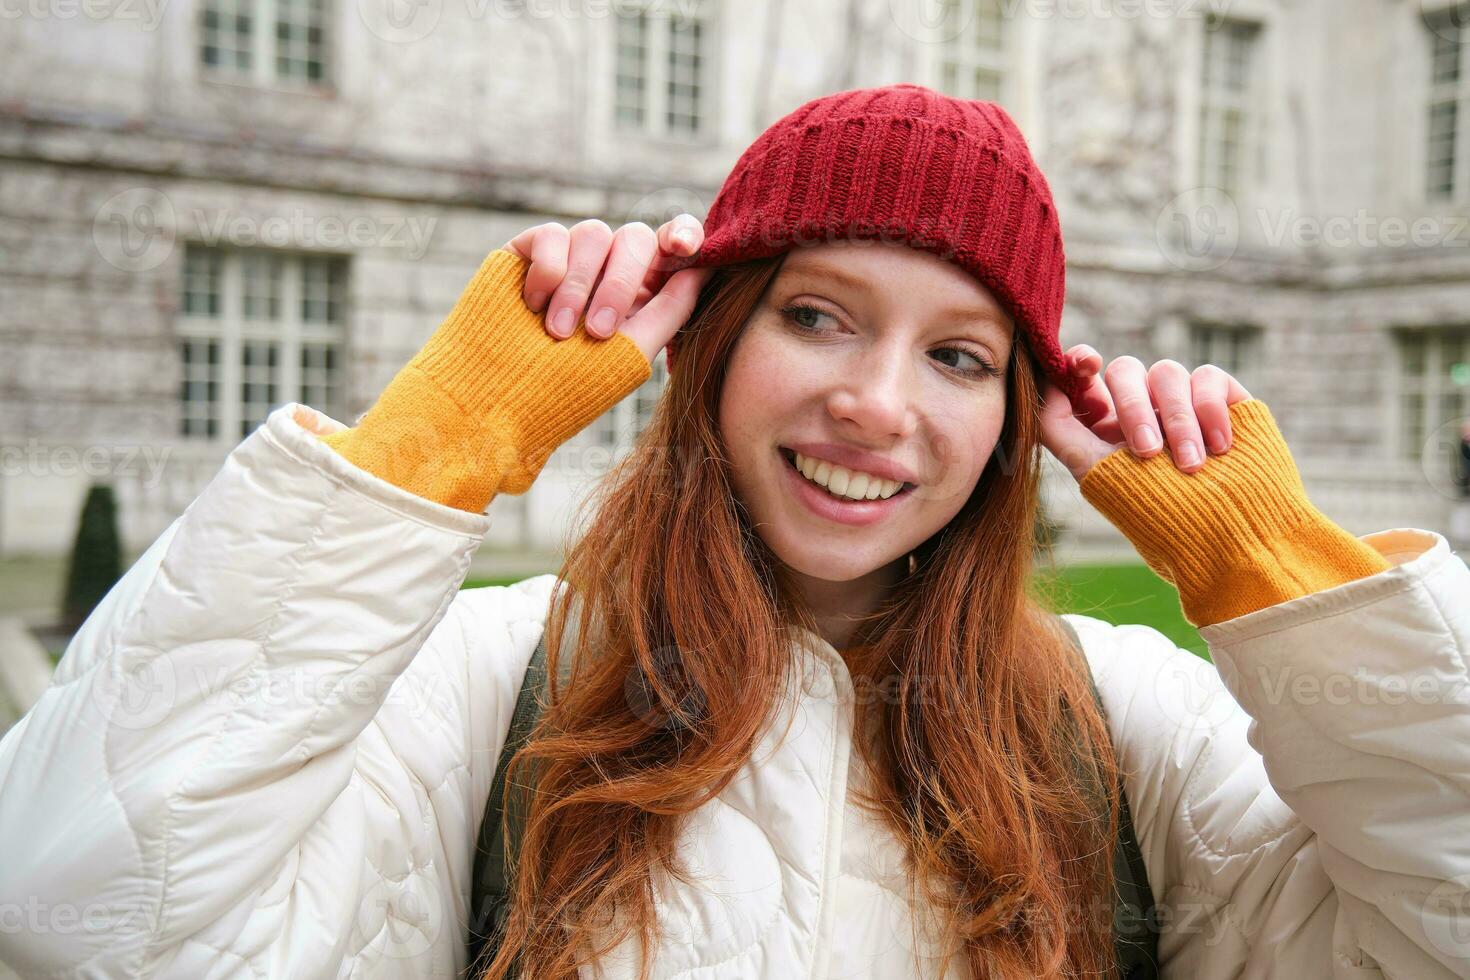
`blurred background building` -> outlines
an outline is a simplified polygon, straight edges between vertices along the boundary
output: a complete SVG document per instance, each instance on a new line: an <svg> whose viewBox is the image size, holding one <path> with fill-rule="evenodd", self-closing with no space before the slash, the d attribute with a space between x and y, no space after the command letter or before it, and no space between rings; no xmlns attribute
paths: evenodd
<svg viewBox="0 0 1470 980"><path fill-rule="evenodd" d="M0 559L64 554L89 483L114 485L125 547L135 555L189 503L235 443L277 405L298 399L351 423L436 326L486 252L541 220L658 223L683 210L701 217L737 154L769 123L807 99L836 90L905 81L1006 105L1027 135L1057 197L1070 261L1063 343L1089 342L1105 354L1219 363L1271 406L1295 452L1314 502L1355 534L1403 525L1450 529L1462 421L1470 412L1470 70L1465 58L1470 6L1399 0L344 0L0 0ZM481 568L541 565L559 547L573 505L640 429L664 379L661 360L648 384L558 452L529 494L497 498ZM1074 555L1126 550L1127 544L1060 479L1047 496Z"/></svg>

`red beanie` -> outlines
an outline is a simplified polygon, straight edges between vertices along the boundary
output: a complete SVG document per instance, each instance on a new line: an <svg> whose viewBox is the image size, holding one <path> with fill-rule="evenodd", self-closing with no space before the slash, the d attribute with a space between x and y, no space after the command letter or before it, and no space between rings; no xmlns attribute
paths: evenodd
<svg viewBox="0 0 1470 980"><path fill-rule="evenodd" d="M799 245L842 239L898 240L949 259L973 274L1009 310L1049 376L1070 397L1080 393L1079 381L1067 373L1058 337L1065 290L1065 261L1059 225L1050 189L1012 118L996 103L950 97L925 86L905 83L836 93L807 102L770 126L744 151L717 194L704 223L706 238L693 266L716 266L779 254ZM671 371L677 334L665 351Z"/></svg>

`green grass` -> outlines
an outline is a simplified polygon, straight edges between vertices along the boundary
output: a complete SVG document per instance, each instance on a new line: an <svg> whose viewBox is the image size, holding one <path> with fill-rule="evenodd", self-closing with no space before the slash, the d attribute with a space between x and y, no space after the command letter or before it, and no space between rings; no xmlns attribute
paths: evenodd
<svg viewBox="0 0 1470 980"><path fill-rule="evenodd" d="M1196 630L1183 616L1176 590L1141 563L1078 565L1061 569L1055 574L1038 574L1037 591L1045 596L1049 607L1061 612L1083 613L1116 624L1141 624L1154 627L1180 646L1208 659L1206 645ZM464 583L466 588L512 584L523 577L475 578Z"/></svg>
<svg viewBox="0 0 1470 980"><path fill-rule="evenodd" d="M1078 565L1060 569L1054 574L1038 574L1037 590L1048 597L1050 606L1060 612L1085 614L1116 624L1141 624L1156 628L1180 646L1208 660L1207 646L1194 627L1184 618L1177 591L1142 563Z"/></svg>
<svg viewBox="0 0 1470 980"><path fill-rule="evenodd" d="M493 577L485 578L475 578L467 579L462 586L463 589L512 585L527 578L536 577L533 575L526 576Z"/></svg>

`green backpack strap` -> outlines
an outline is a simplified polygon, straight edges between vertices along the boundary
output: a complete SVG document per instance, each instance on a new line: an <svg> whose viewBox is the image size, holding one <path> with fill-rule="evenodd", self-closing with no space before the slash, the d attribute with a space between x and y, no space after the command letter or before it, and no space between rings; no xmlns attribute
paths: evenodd
<svg viewBox="0 0 1470 980"><path fill-rule="evenodd" d="M520 853L521 837L527 818L528 793L517 793L507 802L506 791L510 759L527 743L546 705L548 674L545 628L530 658L515 703L504 744L490 786L490 792L482 819L473 862L468 930L468 963L472 965L493 959L504 932L514 868L507 860ZM579 635L581 600L574 593L563 629L560 675L564 684L571 676L571 652ZM518 960L508 975L519 975ZM506 828L501 826L504 812Z"/></svg>
<svg viewBox="0 0 1470 980"><path fill-rule="evenodd" d="M509 823L510 838L508 849L501 818L506 806L505 796L506 776L511 758L527 742L543 708L540 697L546 688L546 650L544 633L530 659L515 705L507 736L492 780L488 802L482 819L473 865L468 945L469 963L475 965L484 955L486 965L495 954L505 927L512 869L507 865L506 855L519 853L521 830L526 820L521 799L513 799Z"/></svg>
<svg viewBox="0 0 1470 980"><path fill-rule="evenodd" d="M529 738L543 707L540 696L546 687L546 651L544 634L530 659L518 696L504 747L500 755L480 829L473 869L469 932L469 961L471 965L494 956L504 929L510 878L506 861L507 847L501 824L506 773L510 758ZM1158 980L1157 933L1151 925L1156 919L1155 905L1126 797L1119 786L1120 808L1118 835L1113 854L1114 886L1114 946L1120 976L1126 980ZM1058 615L1057 620L1070 637L1100 712L1102 703L1075 627ZM509 853L519 853L520 833L525 817L517 799L509 818Z"/></svg>
<svg viewBox="0 0 1470 980"><path fill-rule="evenodd" d="M1120 976L1126 980L1157 980L1159 969L1157 961L1158 933L1153 925L1157 920L1157 914L1140 847L1137 840L1126 795L1121 784L1118 788L1120 808L1118 832L1113 855L1113 867L1115 882L1114 909L1114 948ZM1100 713L1103 706L1079 636L1070 622L1057 615L1057 621L1071 638L1074 650Z"/></svg>

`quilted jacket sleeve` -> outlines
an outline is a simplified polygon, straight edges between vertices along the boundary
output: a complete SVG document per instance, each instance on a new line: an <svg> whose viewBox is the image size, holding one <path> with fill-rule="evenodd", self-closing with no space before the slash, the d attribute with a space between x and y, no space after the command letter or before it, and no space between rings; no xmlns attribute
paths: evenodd
<svg viewBox="0 0 1470 980"><path fill-rule="evenodd" d="M0 960L25 977L327 977L364 975L363 962L392 966L380 975L452 978L463 964L462 925L469 888L470 850L525 664L540 634L554 576L545 575L511 587L458 592L489 519L424 500L350 465L316 435L339 425L302 406L286 406L234 450L215 479L115 587L73 640L44 696L0 744L0 904L25 920L0 930Z"/></svg>
<svg viewBox="0 0 1470 980"><path fill-rule="evenodd" d="M1121 764L1159 915L1161 964L1167 977L1422 978L1470 976L1470 835L1465 834L1470 803L1470 570L1438 533L1398 528L1360 538L1392 563L1385 571L1201 628L1215 667L1183 650L1152 628L1071 615L1092 662Z"/></svg>

